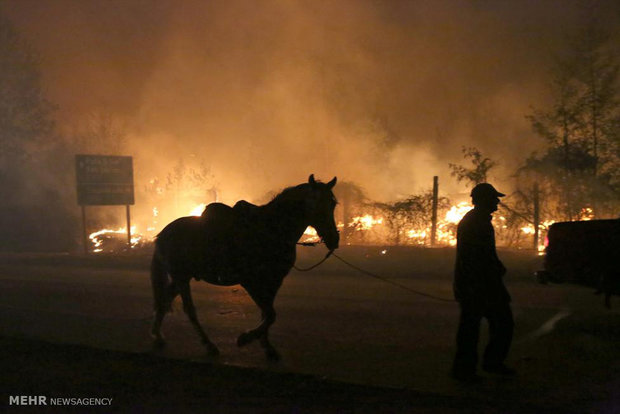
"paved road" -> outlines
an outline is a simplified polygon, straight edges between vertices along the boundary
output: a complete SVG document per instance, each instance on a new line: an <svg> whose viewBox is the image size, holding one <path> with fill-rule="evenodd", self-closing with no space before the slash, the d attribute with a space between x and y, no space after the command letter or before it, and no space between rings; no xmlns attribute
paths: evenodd
<svg viewBox="0 0 620 414"><path fill-rule="evenodd" d="M571 286L544 286L536 284L529 276L532 264L515 256L508 285L513 296L516 325L515 339L509 362L521 373L516 379L489 378L482 385L472 388L453 382L448 376L458 313L456 304L426 298L356 272L336 262L308 273L291 272L276 300L278 319L272 330L272 341L284 358L278 365L266 362L257 343L241 349L235 345L237 335L258 323L259 313L243 289L214 287L203 283L193 283L194 300L201 320L223 355L216 359L207 357L177 301L177 311L167 317L163 327L169 343L162 356L257 368L282 372L297 372L355 383L404 388L445 395L467 395L511 399L536 405L565 406L567 400L574 401L576 412L584 408L600 412L620 402L620 353L617 346L620 336L620 305L610 312L602 307L602 300L586 288ZM149 335L151 293L147 271L135 266L98 266L61 262L32 261L28 264L5 260L0 266L0 335L40 338L59 343L83 344L106 349L147 353L152 349ZM407 287L442 297L451 297L450 253L436 253L428 265L419 267L389 262L365 261L364 256L342 255ZM304 258L310 265L314 257L310 256Z"/></svg>

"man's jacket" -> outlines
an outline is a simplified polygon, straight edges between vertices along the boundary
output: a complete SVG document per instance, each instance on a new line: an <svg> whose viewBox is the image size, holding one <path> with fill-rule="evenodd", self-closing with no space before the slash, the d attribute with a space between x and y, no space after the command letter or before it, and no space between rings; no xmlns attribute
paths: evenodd
<svg viewBox="0 0 620 414"><path fill-rule="evenodd" d="M457 246L454 283L454 292L456 300L462 303L481 305L486 305L509 302L510 298L502 279L506 270L496 253L494 229L491 223L491 215L474 208L467 213L459 223L457 231Z"/></svg>

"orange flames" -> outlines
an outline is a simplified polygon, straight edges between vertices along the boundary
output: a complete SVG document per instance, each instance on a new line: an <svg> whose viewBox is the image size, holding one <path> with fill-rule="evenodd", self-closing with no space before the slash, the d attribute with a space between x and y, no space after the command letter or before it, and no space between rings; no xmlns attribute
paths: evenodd
<svg viewBox="0 0 620 414"><path fill-rule="evenodd" d="M108 237L112 237L119 238L127 235L127 227L123 227L116 230L108 229L103 229L92 233L88 236L93 245L93 253L99 253L104 251L103 247L104 239ZM136 227L132 225L131 229L130 248L135 248L143 240L143 236L136 233Z"/></svg>
<svg viewBox="0 0 620 414"><path fill-rule="evenodd" d="M91 242L91 248L93 253L101 253L105 251L106 239L114 239L117 246L123 239L126 244L127 231L127 227L121 227L116 230L107 228L98 230L90 234L88 237ZM143 243L152 241L157 233L157 219L159 215L159 209L155 206L152 210L152 219L153 225L146 227L146 234L141 234L138 230L138 226L132 225L130 242L128 248L133 249L139 247ZM188 215L193 216L200 216L207 205L203 203L191 208Z"/></svg>
<svg viewBox="0 0 620 414"><path fill-rule="evenodd" d="M455 226L462 218L473 206L468 203L460 203L453 206L448 210L443 218L438 220L437 224L436 237L437 244L454 246L456 242ZM387 232L387 224L383 217L377 217L367 214L361 216L353 217L347 226L357 232L366 232L370 231L383 232ZM422 245L430 244L431 228L430 222L427 226L402 229L401 231L407 240L407 244Z"/></svg>
<svg viewBox="0 0 620 414"><path fill-rule="evenodd" d="M473 206L465 201L450 207L442 218L438 219L436 230L436 241L437 245L456 246L456 225ZM364 235L376 234L381 236L375 241L385 245L386 236L389 232L388 225L384 217L367 214L363 214L352 218L346 225L353 233L362 236L362 244L370 241ZM122 240L127 246L127 227L121 227L117 229L101 229L89 235L92 251L98 254L108 249L105 245L107 240L114 239L117 246ZM159 209L155 206L152 210L151 226L146 227L144 234L140 234L137 226L131 226L131 240L128 246L133 249L153 240L159 230L158 225ZM404 237L405 244L410 244L422 246L430 244L431 231L431 223L429 225L399 229L400 234ZM301 241L313 243L319 242L320 238L314 228L308 227L302 236ZM544 251L544 233L554 221L548 220L539 224L540 244L538 248L539 253ZM203 203L187 209L189 216L200 216L207 205ZM592 208L584 208L580 215L580 220L591 220L594 215ZM534 234L534 226L529 224L519 228L522 234L530 236ZM498 229L507 229L506 218L499 216L494 220ZM341 221L337 226L341 230L346 226Z"/></svg>

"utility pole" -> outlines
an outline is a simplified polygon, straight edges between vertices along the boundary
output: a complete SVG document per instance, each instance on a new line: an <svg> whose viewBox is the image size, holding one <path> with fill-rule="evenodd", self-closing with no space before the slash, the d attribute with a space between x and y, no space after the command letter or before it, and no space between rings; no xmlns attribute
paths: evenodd
<svg viewBox="0 0 620 414"><path fill-rule="evenodd" d="M431 247L434 247L436 243L437 221L438 199L438 176L433 176L433 189L432 212L432 217L431 240Z"/></svg>
<svg viewBox="0 0 620 414"><path fill-rule="evenodd" d="M534 235L533 246L535 251L538 251L539 239L539 224L540 220L539 193L539 187L537 182L534 185L534 215L533 219L534 223Z"/></svg>

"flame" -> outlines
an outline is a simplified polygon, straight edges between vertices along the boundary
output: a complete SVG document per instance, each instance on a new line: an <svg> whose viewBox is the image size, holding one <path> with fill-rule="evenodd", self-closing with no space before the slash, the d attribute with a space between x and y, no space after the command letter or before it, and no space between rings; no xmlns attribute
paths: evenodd
<svg viewBox="0 0 620 414"><path fill-rule="evenodd" d="M524 234L526 234L531 235L535 233L535 229L533 225L527 225L529 226L522 227L521 230Z"/></svg>
<svg viewBox="0 0 620 414"><path fill-rule="evenodd" d="M427 236L427 233L425 229L421 230L413 230L413 229L407 231L407 238L415 240L416 244L425 244L425 240Z"/></svg>
<svg viewBox="0 0 620 414"><path fill-rule="evenodd" d="M310 226L308 226L305 230L300 240L305 243L316 243L320 242L320 238L318 235L317 230Z"/></svg>
<svg viewBox="0 0 620 414"><path fill-rule="evenodd" d="M463 202L451 207L446 214L444 220L447 223L458 224L465 214L473 208L473 205L467 202Z"/></svg>
<svg viewBox="0 0 620 414"><path fill-rule="evenodd" d="M584 207L586 208L582 208L579 214L579 221L589 221L593 219L595 217L593 209L589 207Z"/></svg>
<svg viewBox="0 0 620 414"><path fill-rule="evenodd" d="M548 229L555 221L553 220L547 220L539 224L539 240L537 248L538 254L544 253L548 240L546 236L543 237L544 234ZM535 228L533 224L528 224L520 229L523 234L530 235L534 235L535 231Z"/></svg>
<svg viewBox="0 0 620 414"><path fill-rule="evenodd" d="M360 216L352 218L352 221L348 225L348 227L355 227L355 230L358 231L370 230L374 226L383 224L383 217L376 218L370 215L363 215L365 216Z"/></svg>
<svg viewBox="0 0 620 414"><path fill-rule="evenodd" d="M451 207L446 213L443 219L438 220L437 226L436 239L437 243L452 246L456 244L456 234L455 236L456 225L469 210L474 207L468 203L460 203ZM374 231L380 233L384 233L388 231L383 217L376 217L370 214L366 214L352 218L346 227L352 227L357 232L361 232ZM426 226L404 229L401 234L403 234L409 242L418 245L425 245L430 241L431 227L430 223Z"/></svg>
<svg viewBox="0 0 620 414"><path fill-rule="evenodd" d="M207 205L203 203L196 206L192 209L191 210L189 213L190 216L201 216L203 212Z"/></svg>
<svg viewBox="0 0 620 414"><path fill-rule="evenodd" d="M383 217L363 213L353 218L347 223L338 222L337 226L340 231L345 227L354 229L362 243L386 243L389 237L390 231L389 223ZM456 227L465 214L474 207L468 202L462 202L451 206L437 223L435 240L438 245L456 246ZM136 226L132 226L130 248L135 248L141 243L151 241L160 229L161 212L158 207L153 207L151 221L146 227L145 235L139 234ZM420 245L426 245L430 243L431 233L431 223L399 229L401 235L407 244ZM126 227L115 229L102 229L92 233L89 237L92 244L92 251L97 253L110 249L104 246L106 240L106 235L115 235L118 240L122 240L122 235L126 235ZM315 229L310 226L305 229L300 241L316 243L321 241ZM554 221L549 220L539 224L540 241L537 251L544 252L545 232ZM207 204L202 203L186 210L190 216L201 216ZM508 229L508 223L505 217L497 216L494 220L494 225L499 229ZM589 220L595 217L592 209L588 207L583 209L580 214L580 220ZM534 225L526 225L519 229L525 235L530 236L534 234Z"/></svg>
<svg viewBox="0 0 620 414"><path fill-rule="evenodd" d="M89 235L89 238L93 244L93 252L98 253L102 252L103 239L100 237L107 234L127 235L127 228L123 227L116 230L108 229L104 229L94 232ZM135 248L139 244L143 237L136 233L136 226L131 227L130 247Z"/></svg>
<svg viewBox="0 0 620 414"><path fill-rule="evenodd" d="M146 228L147 235L139 234L136 226L131 226L130 248L135 249L142 241L151 241L154 237L157 231L157 220L160 212L158 207L152 207L152 213L153 217L152 224ZM104 238L101 236L110 235L127 235L127 227L122 227L115 230L106 228L95 231L88 236L92 244L92 251L95 253L100 253L104 251ZM200 216L207 205L203 203L197 205L191 209L188 209L190 216Z"/></svg>
<svg viewBox="0 0 620 414"><path fill-rule="evenodd" d="M458 204L451 206L449 210L446 213L443 219L438 220L436 235L436 243L446 245L455 246L457 242L456 235L456 225L460 222L467 212L469 212L474 206L467 202L462 202ZM430 234L430 229L426 231Z"/></svg>
<svg viewBox="0 0 620 414"><path fill-rule="evenodd" d="M316 230L316 229L311 226L308 226L305 230L300 239L301 242L306 243L318 243L322 240L321 239ZM344 227L344 224L340 221L336 226L339 231Z"/></svg>

